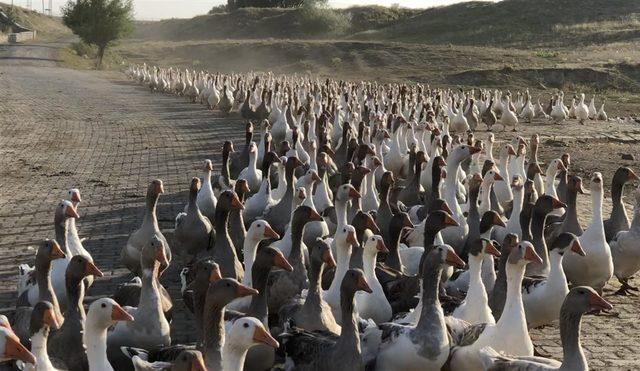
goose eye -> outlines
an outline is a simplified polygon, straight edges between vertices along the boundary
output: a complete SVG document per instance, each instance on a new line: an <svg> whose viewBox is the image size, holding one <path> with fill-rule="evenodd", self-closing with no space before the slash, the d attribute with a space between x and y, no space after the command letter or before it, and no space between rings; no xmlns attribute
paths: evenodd
<svg viewBox="0 0 640 371"><path fill-rule="evenodd" d="M343 233L346 233L347 231L345 227L343 230Z"/></svg>
<svg viewBox="0 0 640 371"><path fill-rule="evenodd" d="M249 326L249 324L248 323L244 323L243 326L244 328L248 328Z"/></svg>
<svg viewBox="0 0 640 371"><path fill-rule="evenodd" d="M257 225L258 229L259 228L263 226L260 224Z"/></svg>
<svg viewBox="0 0 640 371"><path fill-rule="evenodd" d="M106 304L104 303L102 303L101 306L102 308L106 308Z"/></svg>

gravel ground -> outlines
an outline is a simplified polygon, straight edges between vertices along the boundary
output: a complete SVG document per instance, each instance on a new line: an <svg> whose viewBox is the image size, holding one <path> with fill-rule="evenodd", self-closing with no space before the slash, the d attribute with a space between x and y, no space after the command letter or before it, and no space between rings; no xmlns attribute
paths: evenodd
<svg viewBox="0 0 640 371"><path fill-rule="evenodd" d="M173 228L174 217L186 202L186 193L191 177L201 175L198 169L203 159L211 158L218 169L222 142L227 139L242 140L243 124L237 117L225 118L176 97L155 94L126 80L123 75L71 70L58 67L54 57L57 44L37 45L30 44L18 46L0 45L0 85L2 92L0 105L0 248L0 311L10 313L16 299L15 282L18 264L32 263L35 243L44 238L53 238L53 208L71 186L80 188L83 200L79 208L80 217L78 224L81 237L87 237L85 244L105 274L90 290L88 300L111 293L116 285L132 277L119 266L119 253L130 233L139 226L143 214L144 192L149 181L157 177L164 181L166 194L161 197L158 209L161 227L166 230ZM621 153L639 155L635 144L640 141L640 127L630 124L598 123L554 125L538 122L533 125L522 125L518 132L528 138L534 131L542 135L541 160L546 161L565 152L572 153L573 170L583 177L587 188L589 175L594 171L601 171L608 184L616 167L625 164L640 170L636 161L621 161ZM638 297L607 296L620 317L585 317L582 331L583 344L593 369L639 369L640 365L636 355L640 326L638 322ZM179 285L177 268L172 268L162 277L177 305L172 333L174 341L189 341L195 331L178 295ZM557 359L562 357L558 327L552 326L532 332L534 343ZM591 211L589 196L579 198L581 222L586 226ZM511 132L497 134L498 139L512 138ZM478 136L485 139L486 133L480 132ZM605 213L610 204L605 199ZM611 289L616 289L617 283L612 282Z"/></svg>

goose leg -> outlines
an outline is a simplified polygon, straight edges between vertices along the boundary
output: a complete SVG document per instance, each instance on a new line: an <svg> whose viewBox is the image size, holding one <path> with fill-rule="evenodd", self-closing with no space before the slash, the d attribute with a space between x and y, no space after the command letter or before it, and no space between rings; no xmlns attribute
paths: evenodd
<svg viewBox="0 0 640 371"><path fill-rule="evenodd" d="M637 294L635 294L631 291L635 291L636 292L640 290L636 287L629 285L628 281L628 277L627 279L619 279L619 281L622 285L619 290L614 293L616 295L627 296L637 296Z"/></svg>

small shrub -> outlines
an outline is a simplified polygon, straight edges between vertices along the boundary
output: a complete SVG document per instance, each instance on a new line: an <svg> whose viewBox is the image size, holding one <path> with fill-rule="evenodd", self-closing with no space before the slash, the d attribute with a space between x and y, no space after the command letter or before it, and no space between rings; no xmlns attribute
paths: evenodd
<svg viewBox="0 0 640 371"><path fill-rule="evenodd" d="M297 23L302 26L302 32L311 35L325 34L326 35L337 35L342 34L349 28L349 18L343 13L327 7L305 6L299 11L298 16Z"/></svg>
<svg viewBox="0 0 640 371"><path fill-rule="evenodd" d="M79 56L93 58L97 57L96 56L96 48L92 46L81 41L79 42L75 42L71 44L71 49Z"/></svg>
<svg viewBox="0 0 640 371"><path fill-rule="evenodd" d="M227 4L221 4L216 6L215 6L207 13L210 14L220 14L227 13L229 9L228 8Z"/></svg>
<svg viewBox="0 0 640 371"><path fill-rule="evenodd" d="M333 57L331 60L331 64L334 68L338 68L341 67L342 63L342 59L338 57Z"/></svg>
<svg viewBox="0 0 640 371"><path fill-rule="evenodd" d="M558 56L558 52L552 51L547 51L543 50L541 51L537 51L533 54L537 57L542 58L554 58Z"/></svg>

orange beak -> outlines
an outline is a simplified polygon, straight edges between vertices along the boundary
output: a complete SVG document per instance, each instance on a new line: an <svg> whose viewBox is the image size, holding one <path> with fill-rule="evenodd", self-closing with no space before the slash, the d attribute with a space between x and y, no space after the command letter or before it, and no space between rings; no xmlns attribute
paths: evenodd
<svg viewBox="0 0 640 371"><path fill-rule="evenodd" d="M274 263L275 265L276 266L290 272L294 271L293 270L293 268L281 252L277 251L277 255L276 255Z"/></svg>
<svg viewBox="0 0 640 371"><path fill-rule="evenodd" d="M315 182L321 181L320 177L319 176L316 172L313 172L312 175L312 180Z"/></svg>
<svg viewBox="0 0 640 371"><path fill-rule="evenodd" d="M609 310L613 309L613 306L599 295L594 292L590 295L589 299L589 303L591 307L591 308L596 309L605 310Z"/></svg>
<svg viewBox="0 0 640 371"><path fill-rule="evenodd" d="M552 202L552 206L554 209L565 208L567 205L559 200L555 198L553 198Z"/></svg>
<svg viewBox="0 0 640 371"><path fill-rule="evenodd" d="M210 273L209 278L209 282L212 283L216 282L222 278L221 273L218 267L216 266L214 266L214 267Z"/></svg>
<svg viewBox="0 0 640 371"><path fill-rule="evenodd" d="M77 212L73 206L71 205L67 205L65 212L65 214L67 217L74 218L79 218L79 216Z"/></svg>
<svg viewBox="0 0 640 371"><path fill-rule="evenodd" d="M161 265L166 266L168 265L168 260L166 256L164 246L162 245L157 248L156 249L156 253L155 257L156 259Z"/></svg>
<svg viewBox="0 0 640 371"><path fill-rule="evenodd" d="M261 343L277 349L279 347L279 343L262 327L256 327L254 331L253 340L259 343Z"/></svg>
<svg viewBox="0 0 640 371"><path fill-rule="evenodd" d="M251 295L256 295L258 294L258 290L249 287L242 284L238 284L236 293L238 297L243 297Z"/></svg>
<svg viewBox="0 0 640 371"><path fill-rule="evenodd" d="M367 228L371 230L373 233L374 234L380 235L381 233L381 232L378 226L373 219L374 218L368 217L367 220Z"/></svg>
<svg viewBox="0 0 640 371"><path fill-rule="evenodd" d="M506 227L506 226L504 222L500 217L500 216L496 214L495 216L494 214L493 225L496 226Z"/></svg>
<svg viewBox="0 0 640 371"><path fill-rule="evenodd" d="M448 214L445 216L444 225L447 226L459 226L459 224L455 219L454 220L450 214Z"/></svg>
<svg viewBox="0 0 640 371"><path fill-rule="evenodd" d="M566 171L567 169L563 162L561 161L560 161L557 166L557 170L562 171Z"/></svg>
<svg viewBox="0 0 640 371"><path fill-rule="evenodd" d="M406 214L403 218L403 227L406 228L413 228L415 227L412 223L410 219Z"/></svg>
<svg viewBox="0 0 640 371"><path fill-rule="evenodd" d="M50 253L50 257L52 260L66 258L66 254L62 251L59 245L54 241L52 241L52 248Z"/></svg>
<svg viewBox="0 0 640 371"><path fill-rule="evenodd" d="M360 172L364 175L366 175L370 173L372 171L370 170L369 169L365 167L359 166L358 168Z"/></svg>
<svg viewBox="0 0 640 371"><path fill-rule="evenodd" d="M348 243L352 246L355 247L359 246L359 244L357 240L356 233L353 231L349 231L346 239L347 243Z"/></svg>
<svg viewBox="0 0 640 371"><path fill-rule="evenodd" d="M446 166L446 160L445 162L444 158L440 157L439 160L439 166L444 167L442 166Z"/></svg>
<svg viewBox="0 0 640 371"><path fill-rule="evenodd" d="M211 171L213 171L213 164L210 162L208 162L206 166L206 170Z"/></svg>
<svg viewBox="0 0 640 371"><path fill-rule="evenodd" d="M245 193L249 193L250 191L250 189L247 182L243 182L242 187L242 191Z"/></svg>
<svg viewBox="0 0 640 371"><path fill-rule="evenodd" d="M640 180L640 178L631 170L629 170L628 176L628 180L631 181L636 181Z"/></svg>
<svg viewBox="0 0 640 371"><path fill-rule="evenodd" d="M360 198L361 196L359 192L353 187L351 186L349 190L349 197L354 198Z"/></svg>
<svg viewBox="0 0 640 371"><path fill-rule="evenodd" d="M156 192L160 194L163 194L164 192L164 188L162 183L157 183L156 186Z"/></svg>
<svg viewBox="0 0 640 371"><path fill-rule="evenodd" d="M376 247L377 247L378 252L386 253L390 252L389 251L384 242L382 238L378 239Z"/></svg>
<svg viewBox="0 0 640 371"><path fill-rule="evenodd" d="M111 319L115 321L134 321L134 318L119 305L118 304L114 304L112 308Z"/></svg>
<svg viewBox="0 0 640 371"><path fill-rule="evenodd" d="M336 263L333 257L330 249L328 249L323 252L322 257L323 262L326 264L329 269L335 267L336 265Z"/></svg>
<svg viewBox="0 0 640 371"><path fill-rule="evenodd" d="M369 285L364 276L360 276L357 283L357 288L368 293L372 293L372 290Z"/></svg>
<svg viewBox="0 0 640 371"><path fill-rule="evenodd" d="M231 206L236 209L244 209L244 206L240 201L237 195L235 194L234 194L232 199Z"/></svg>
<svg viewBox="0 0 640 371"><path fill-rule="evenodd" d="M585 256L586 254L581 245L578 239L575 239L571 247L571 251L581 256Z"/></svg>
<svg viewBox="0 0 640 371"><path fill-rule="evenodd" d="M315 211L316 210L311 209L310 211L309 220L312 221L323 221L323 220L322 216Z"/></svg>
<svg viewBox="0 0 640 371"><path fill-rule="evenodd" d="M48 325L52 329L56 330L60 328L60 326L57 319L53 309L48 309L50 310L45 311L43 319L44 323Z"/></svg>
<svg viewBox="0 0 640 371"><path fill-rule="evenodd" d="M72 192L71 199L72 202L81 202L81 198L78 192Z"/></svg>
<svg viewBox="0 0 640 371"><path fill-rule="evenodd" d="M373 162L374 166L378 167L378 166L382 165L382 163L378 157L373 157Z"/></svg>
<svg viewBox="0 0 640 371"><path fill-rule="evenodd" d="M5 353L5 357L12 359L20 360L24 362L36 365L36 359L34 355L25 347L21 344L18 338L14 336L6 336Z"/></svg>
<svg viewBox="0 0 640 371"><path fill-rule="evenodd" d="M494 176L494 180L497 181L501 181L505 179L498 173L495 173Z"/></svg>
<svg viewBox="0 0 640 371"><path fill-rule="evenodd" d="M198 356L197 358L192 361L191 367L190 371L207 371L207 369L201 356Z"/></svg>
<svg viewBox="0 0 640 371"><path fill-rule="evenodd" d="M304 188L300 188L302 189L299 189L298 194L298 198L302 200L306 199L306 192Z"/></svg>
<svg viewBox="0 0 640 371"><path fill-rule="evenodd" d="M448 264L456 268L464 268L466 265L464 261L456 254L452 248L448 248L447 255L445 261Z"/></svg>
<svg viewBox="0 0 640 371"><path fill-rule="evenodd" d="M87 261L85 272L85 275L90 276L88 275L92 275L95 277L101 277L104 275L103 274L93 262L89 261Z"/></svg>
<svg viewBox="0 0 640 371"><path fill-rule="evenodd" d="M481 151L481 149L476 147L470 147L470 154L472 155L477 153Z"/></svg>
<svg viewBox="0 0 640 371"><path fill-rule="evenodd" d="M267 225L265 226L264 237L266 239L280 239L280 238L279 234L272 229L271 226Z"/></svg>
<svg viewBox="0 0 640 371"><path fill-rule="evenodd" d="M543 262L540 256L535 252L534 248L530 245L528 245L525 252L524 259L538 264L542 264Z"/></svg>
<svg viewBox="0 0 640 371"><path fill-rule="evenodd" d="M507 146L508 148L508 155L512 155L515 156L516 154L515 150L514 150L513 146L509 145Z"/></svg>
<svg viewBox="0 0 640 371"><path fill-rule="evenodd" d="M485 252L492 255L496 257L500 257L501 255L500 251L498 251L491 241L488 241L486 246L485 248Z"/></svg>
<svg viewBox="0 0 640 371"><path fill-rule="evenodd" d="M582 185L582 181L580 180L579 179L576 183L576 187L578 192L582 194L585 194L586 192Z"/></svg>

